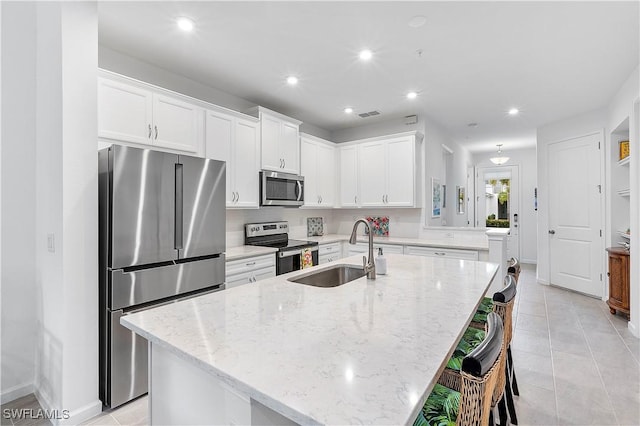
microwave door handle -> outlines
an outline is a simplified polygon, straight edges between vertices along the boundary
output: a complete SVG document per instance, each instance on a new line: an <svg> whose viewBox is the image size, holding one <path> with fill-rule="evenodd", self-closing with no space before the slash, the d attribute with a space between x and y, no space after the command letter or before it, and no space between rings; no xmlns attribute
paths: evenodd
<svg viewBox="0 0 640 426"><path fill-rule="evenodd" d="M297 196L296 201L301 201L302 195L302 183L298 180L297 182L296 180L297 190Z"/></svg>

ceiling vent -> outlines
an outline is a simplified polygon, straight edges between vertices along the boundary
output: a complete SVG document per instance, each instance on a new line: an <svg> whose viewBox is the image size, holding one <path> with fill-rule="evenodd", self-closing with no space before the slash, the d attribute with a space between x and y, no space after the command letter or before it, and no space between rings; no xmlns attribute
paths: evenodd
<svg viewBox="0 0 640 426"><path fill-rule="evenodd" d="M366 118L368 117L380 115L380 112L375 110L369 112L357 114L362 118Z"/></svg>

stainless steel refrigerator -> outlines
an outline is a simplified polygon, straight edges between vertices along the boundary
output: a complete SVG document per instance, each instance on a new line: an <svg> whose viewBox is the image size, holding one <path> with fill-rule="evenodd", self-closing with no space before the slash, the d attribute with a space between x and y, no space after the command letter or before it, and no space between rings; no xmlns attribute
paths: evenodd
<svg viewBox="0 0 640 426"><path fill-rule="evenodd" d="M225 270L225 214L226 162L114 145L99 152L99 245L100 398L106 406L116 407L147 392L148 378L147 341L120 325L120 318L127 314L224 288Z"/></svg>

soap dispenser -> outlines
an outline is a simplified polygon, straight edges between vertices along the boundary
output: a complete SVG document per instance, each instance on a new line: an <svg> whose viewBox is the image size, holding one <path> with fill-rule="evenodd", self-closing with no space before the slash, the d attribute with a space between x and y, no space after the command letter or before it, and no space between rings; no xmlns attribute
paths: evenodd
<svg viewBox="0 0 640 426"><path fill-rule="evenodd" d="M376 273L380 275L385 275L387 272L387 260L383 255L383 249L380 247L378 250L378 254L375 259L375 261Z"/></svg>

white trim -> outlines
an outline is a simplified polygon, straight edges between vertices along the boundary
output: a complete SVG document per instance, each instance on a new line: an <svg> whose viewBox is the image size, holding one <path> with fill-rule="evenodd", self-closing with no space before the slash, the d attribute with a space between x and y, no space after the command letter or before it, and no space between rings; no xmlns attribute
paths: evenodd
<svg viewBox="0 0 640 426"><path fill-rule="evenodd" d="M550 284L550 282L546 280L538 278L537 279L537 283L542 285L546 285L549 286Z"/></svg>
<svg viewBox="0 0 640 426"><path fill-rule="evenodd" d="M520 263L524 264L528 264L537 265L537 259L528 259L522 258L521 260L520 258Z"/></svg>
<svg viewBox="0 0 640 426"><path fill-rule="evenodd" d="M315 142L321 143L328 146L335 148L338 147L336 143L316 136L306 133L302 132L298 132L301 139L306 139Z"/></svg>
<svg viewBox="0 0 640 426"><path fill-rule="evenodd" d="M631 333L636 337L640 338L640 332L630 320L628 323L628 328Z"/></svg>
<svg viewBox="0 0 640 426"><path fill-rule="evenodd" d="M338 143L341 147L346 146L355 145L363 143L380 141L413 136L416 138L416 142L421 143L424 139L422 133L415 131L410 131L406 132L397 133L393 134L383 135L367 138L354 140L343 142Z"/></svg>
<svg viewBox="0 0 640 426"><path fill-rule="evenodd" d="M77 425L97 416L102 413L102 403L99 399L95 401L70 412L70 418L61 420L58 424L63 425Z"/></svg>
<svg viewBox="0 0 640 426"><path fill-rule="evenodd" d="M302 124L302 121L296 119L278 112L269 109L261 106L256 106L247 110L246 113L247 114L255 117L256 115L260 120L262 113L293 124L299 126Z"/></svg>
<svg viewBox="0 0 640 426"><path fill-rule="evenodd" d="M441 144L442 149L445 151L449 154L454 154L454 152L451 148L444 144Z"/></svg>
<svg viewBox="0 0 640 426"><path fill-rule="evenodd" d="M7 403L15 400L22 397L33 393L34 389L34 384L31 382L18 385L14 386L8 389L2 391L0 395L0 404L3 405Z"/></svg>

